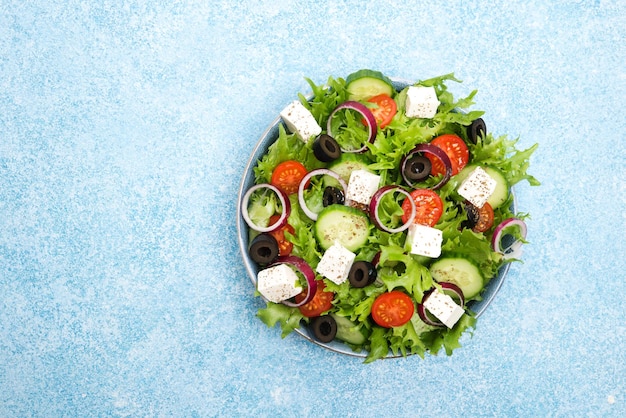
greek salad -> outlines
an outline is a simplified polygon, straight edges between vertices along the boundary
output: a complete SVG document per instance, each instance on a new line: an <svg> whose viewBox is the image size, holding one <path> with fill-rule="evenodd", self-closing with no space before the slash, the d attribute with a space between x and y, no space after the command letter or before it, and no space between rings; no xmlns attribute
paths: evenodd
<svg viewBox="0 0 626 418"><path fill-rule="evenodd" d="M530 157L538 145L519 151L516 139L494 135L487 130L482 111L471 110L476 91L461 99L455 99L447 84L460 81L450 74L409 84L395 82L381 72L363 69L342 78L329 77L326 83L318 85L308 78L312 93L308 98L301 94L280 113L281 121L276 139L253 168L254 185L241 193L239 210L248 227L248 257L257 265L256 294L267 302L257 315L268 327L281 326L283 337L304 326L322 344L337 340L365 356L365 363L389 356L437 354L443 349L450 356L466 330L475 329L476 317L471 305L480 300L487 286L505 264L520 259L521 249L526 242L526 214L514 213L511 187L523 180L537 186L540 182L527 172Z"/></svg>

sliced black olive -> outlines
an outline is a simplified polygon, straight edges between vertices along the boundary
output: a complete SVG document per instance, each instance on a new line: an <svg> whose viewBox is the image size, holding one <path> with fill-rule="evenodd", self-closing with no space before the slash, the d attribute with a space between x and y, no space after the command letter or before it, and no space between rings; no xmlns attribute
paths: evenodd
<svg viewBox="0 0 626 418"><path fill-rule="evenodd" d="M361 288L371 284L375 281L377 276L377 272L373 264L369 262L365 261L355 261L352 266L348 276L349 281L352 286L357 288Z"/></svg>
<svg viewBox="0 0 626 418"><path fill-rule="evenodd" d="M424 156L418 154L414 154L407 160L404 169L404 177L408 180L413 182L417 182L422 180L428 177L431 171L431 163L429 159Z"/></svg>
<svg viewBox="0 0 626 418"><path fill-rule="evenodd" d="M487 132L485 122L481 117L475 120L468 126L467 131L468 138L471 143L476 144L479 136L484 138Z"/></svg>
<svg viewBox="0 0 626 418"><path fill-rule="evenodd" d="M344 194L341 189L331 186L327 186L324 190L322 199L322 203L324 207L329 206L333 204L344 204L345 198Z"/></svg>
<svg viewBox="0 0 626 418"><path fill-rule="evenodd" d="M313 146L313 150L315 157L319 160L323 162L329 162L338 159L341 155L341 149L339 145L335 139L330 136L326 134L321 134L315 139Z"/></svg>
<svg viewBox="0 0 626 418"><path fill-rule="evenodd" d="M278 244L275 238L267 233L263 233L256 236L252 241L249 247L249 254L252 259L259 264L264 265L268 264L274 260L278 256L279 252Z"/></svg>
<svg viewBox="0 0 626 418"><path fill-rule="evenodd" d="M310 327L313 332L315 339L321 342L326 343L330 342L335 338L337 331L337 324L335 320L332 316L328 315L324 315L311 319Z"/></svg>
<svg viewBox="0 0 626 418"><path fill-rule="evenodd" d="M467 217L467 219L461 222L461 227L467 229L472 229L477 224L480 219L480 209L474 205L468 202L464 202L464 207Z"/></svg>

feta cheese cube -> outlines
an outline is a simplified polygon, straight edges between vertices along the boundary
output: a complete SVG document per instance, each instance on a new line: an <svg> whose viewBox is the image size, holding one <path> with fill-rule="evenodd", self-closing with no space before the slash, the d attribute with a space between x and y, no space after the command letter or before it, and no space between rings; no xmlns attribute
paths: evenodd
<svg viewBox="0 0 626 418"><path fill-rule="evenodd" d="M369 205L371 198L379 188L380 178L381 177L366 170L355 170L351 172L345 198L365 205Z"/></svg>
<svg viewBox="0 0 626 418"><path fill-rule="evenodd" d="M454 301L452 297L436 289L428 295L423 302L424 307L440 321L449 328L452 328L458 321L464 313L464 309Z"/></svg>
<svg viewBox="0 0 626 418"><path fill-rule="evenodd" d="M475 206L481 209L495 190L497 183L485 170L480 167L476 167L462 183L457 191L463 197Z"/></svg>
<svg viewBox="0 0 626 418"><path fill-rule="evenodd" d="M338 285L344 282L348 276L356 255L338 243L335 243L326 250L316 268L316 271L321 275Z"/></svg>
<svg viewBox="0 0 626 418"><path fill-rule="evenodd" d="M414 224L408 227L407 240L410 246L410 253L424 256L432 258L438 258L441 254L441 248L443 239L442 232L438 229L424 225L418 224Z"/></svg>
<svg viewBox="0 0 626 418"><path fill-rule="evenodd" d="M278 264L278 265L259 271L257 278L257 290L268 300L272 302L277 303L295 296L302 292L302 287L298 286L298 277L293 269L285 264Z"/></svg>
<svg viewBox="0 0 626 418"><path fill-rule="evenodd" d="M308 142L311 137L319 135L322 131L322 129L319 125L314 117L311 113L300 101L296 100L287 106L280 114L281 117L289 130L294 133L304 142Z"/></svg>
<svg viewBox="0 0 626 418"><path fill-rule="evenodd" d="M410 86L407 91L405 110L406 117L417 118L433 118L435 115L440 102L437 97L434 87L414 86Z"/></svg>

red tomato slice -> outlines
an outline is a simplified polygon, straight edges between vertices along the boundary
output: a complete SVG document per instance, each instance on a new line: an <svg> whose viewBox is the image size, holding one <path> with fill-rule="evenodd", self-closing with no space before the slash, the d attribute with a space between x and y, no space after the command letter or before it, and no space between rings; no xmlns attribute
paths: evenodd
<svg viewBox="0 0 626 418"><path fill-rule="evenodd" d="M326 286L323 280L317 280L317 289L316 293L311 301L299 307L299 309L304 316L309 317L316 317L332 308L332 304L335 294L332 292L328 292L324 291ZM307 293L303 292L295 297L295 301L298 303L305 298Z"/></svg>
<svg viewBox="0 0 626 418"><path fill-rule="evenodd" d="M444 134L434 139L430 143L442 149L450 159L452 168L452 175L458 174L467 164L469 160L469 151L466 144L459 136L452 134ZM445 167L441 161L436 157L430 154L426 154L426 156L430 161L432 166L431 171L431 175L443 175L445 172Z"/></svg>
<svg viewBox="0 0 626 418"><path fill-rule="evenodd" d="M416 215L414 221L414 223L425 225L432 227L436 225L443 213L443 202L437 193L429 189L415 189L410 194L416 206ZM406 223L409 219L411 212L411 207L409 199L405 199L402 204L402 209L404 213L402 217L402 222Z"/></svg>
<svg viewBox="0 0 626 418"><path fill-rule="evenodd" d="M293 244L285 237L285 231L286 231L293 235L295 232L294 228L290 224L286 224L280 228L269 233L269 234L275 238L278 244L279 250L279 256L285 256L290 254L293 248ZM281 217L278 215L272 215L269 221L269 225L273 225Z"/></svg>
<svg viewBox="0 0 626 418"><path fill-rule="evenodd" d="M410 297L403 292L394 290L390 292L384 293L376 298L372 306L372 319L379 325L386 328L397 327L405 324L410 320L415 310L414 305Z"/></svg>
<svg viewBox="0 0 626 418"><path fill-rule="evenodd" d="M383 128L387 126L391 121L397 112L397 105L395 101L389 96L385 94L381 94L368 99L368 102L376 104L379 107L370 109L376 120L379 128Z"/></svg>
<svg viewBox="0 0 626 418"><path fill-rule="evenodd" d="M297 193L299 184L303 177L307 174L307 170L300 162L293 160L288 160L277 165L272 174L270 183L288 194Z"/></svg>
<svg viewBox="0 0 626 418"><path fill-rule="evenodd" d="M472 229L473 231L478 233L487 231L493 226L494 220L494 212L492 207L489 203L485 203L482 208L479 209L479 218L476 224Z"/></svg>

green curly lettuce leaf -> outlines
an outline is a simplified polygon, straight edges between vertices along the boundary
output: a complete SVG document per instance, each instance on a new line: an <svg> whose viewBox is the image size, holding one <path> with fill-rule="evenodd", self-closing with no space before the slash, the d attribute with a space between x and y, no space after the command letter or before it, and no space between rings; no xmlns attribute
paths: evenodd
<svg viewBox="0 0 626 418"><path fill-rule="evenodd" d="M271 328L278 324L281 328L282 332L281 336L284 338L300 326L301 321L305 318L300 312L299 309L289 307L283 304L268 302L266 307L259 309L257 315L261 320L264 323Z"/></svg>
<svg viewBox="0 0 626 418"><path fill-rule="evenodd" d="M516 146L520 138L511 141L506 135L496 137L488 133L485 137L479 137L476 144L469 144L468 148L473 157L472 162L476 164L482 164L491 166L500 170L508 181L510 186L512 186L526 179L531 186L537 186L541 184L535 177L527 173L530 163L530 157L538 147L537 143L524 150L517 150Z"/></svg>
<svg viewBox="0 0 626 418"><path fill-rule="evenodd" d="M272 215L276 213L280 213L282 210L281 204L277 196L274 192L267 189L259 190L252 193L249 200L248 209L248 215L255 225L265 227L269 224L269 220Z"/></svg>
<svg viewBox="0 0 626 418"><path fill-rule="evenodd" d="M475 328L476 318L467 314L464 314L455 325L452 329L447 329L443 332L436 330L424 332L420 337L429 348L429 352L434 355L437 355L442 348L448 356L452 354L454 349L461 347L460 340L466 330L470 330Z"/></svg>
<svg viewBox="0 0 626 418"><path fill-rule="evenodd" d="M370 338L370 345L369 352L364 362L365 363L370 363L378 359L386 357L389 351L388 339L387 335L387 330L383 328L379 327L375 327L372 331Z"/></svg>
<svg viewBox="0 0 626 418"><path fill-rule="evenodd" d="M314 270L322 256L322 252L318 248L318 246L311 244L316 242L313 230L313 223L304 213L300 207L297 195L293 194L289 196L291 206L291 212L287 222L295 229L293 235L285 231L285 238L293 243L293 247L292 254L304 259Z"/></svg>
<svg viewBox="0 0 626 418"><path fill-rule="evenodd" d="M312 150L312 143L306 144L295 135L287 132L283 124L279 124L278 129L278 136L274 143L269 146L266 154L261 158L253 169L256 183L270 183L272 174L277 165L284 161L295 160L301 162L308 171L321 166L320 162L315 157Z"/></svg>

